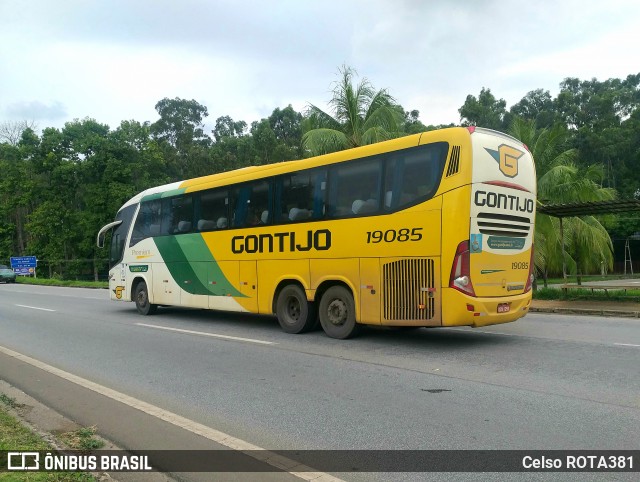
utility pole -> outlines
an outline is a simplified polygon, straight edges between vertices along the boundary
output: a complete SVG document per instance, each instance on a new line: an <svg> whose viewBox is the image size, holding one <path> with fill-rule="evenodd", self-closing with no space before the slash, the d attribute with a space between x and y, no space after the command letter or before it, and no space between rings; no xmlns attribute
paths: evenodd
<svg viewBox="0 0 640 482"><path fill-rule="evenodd" d="M624 272L625 278L627 275L627 266L629 266L629 269L631 277L633 277L633 269L631 256L630 251L630 239L628 236L626 239L624 251L625 255L624 266Z"/></svg>

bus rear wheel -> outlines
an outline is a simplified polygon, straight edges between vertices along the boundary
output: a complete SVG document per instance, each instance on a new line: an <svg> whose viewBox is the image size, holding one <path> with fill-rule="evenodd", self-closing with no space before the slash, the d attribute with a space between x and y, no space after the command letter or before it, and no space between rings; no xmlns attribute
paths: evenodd
<svg viewBox="0 0 640 482"><path fill-rule="evenodd" d="M279 292L276 304L276 312L279 323L283 331L287 333L296 334L303 333L311 330L315 327L317 316L312 304L307 301L304 290L296 284L291 284L286 286Z"/></svg>
<svg viewBox="0 0 640 482"><path fill-rule="evenodd" d="M148 291L146 283L143 281L137 284L135 289L134 298L136 305L137 310L140 314L145 315L150 315L156 312L158 306L150 303L149 300Z"/></svg>
<svg viewBox="0 0 640 482"><path fill-rule="evenodd" d="M319 308L319 316L321 325L328 337L339 339L347 339L356 335L359 331L361 327L356 323L355 314L355 305L353 296L349 290L342 286L332 286L321 297Z"/></svg>

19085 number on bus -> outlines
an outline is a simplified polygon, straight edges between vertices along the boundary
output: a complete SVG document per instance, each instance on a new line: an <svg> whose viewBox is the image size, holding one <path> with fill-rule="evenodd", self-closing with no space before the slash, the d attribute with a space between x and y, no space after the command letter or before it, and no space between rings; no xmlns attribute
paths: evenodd
<svg viewBox="0 0 640 482"><path fill-rule="evenodd" d="M412 229L404 228L397 230L391 229L384 231L379 231L381 230L367 232L367 244L373 244L383 242L391 243L397 241L397 242L420 241L422 238L422 227L417 227Z"/></svg>

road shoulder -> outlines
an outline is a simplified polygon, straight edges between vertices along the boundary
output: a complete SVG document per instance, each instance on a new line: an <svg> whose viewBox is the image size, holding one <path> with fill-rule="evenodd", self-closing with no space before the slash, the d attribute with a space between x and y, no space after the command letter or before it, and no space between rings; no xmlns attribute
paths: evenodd
<svg viewBox="0 0 640 482"><path fill-rule="evenodd" d="M153 451L174 450L229 450L228 445L222 445L208 438L170 423L157 415L172 415L158 407L154 407L155 414L121 402L42 369L0 350L0 379L21 390L47 408L84 427L95 426L100 436L125 450L149 450ZM252 456L236 454L236 460L242 457L241 467L248 472L234 472L216 473L216 480L229 481L275 481L309 479L315 477L315 472L309 472L307 476L297 476L285 469L280 472L273 472L273 467L266 467L264 462ZM206 481L211 480L211 474L203 472L181 472L170 474L180 480ZM165 472L165 459L150 457L151 466ZM340 480L323 473L324 480ZM122 471L112 478L124 480ZM286 459L282 459L292 467L299 466ZM173 480L166 476L165 478L152 480ZM150 474L163 475L162 471ZM126 480L141 480L139 477ZM200 425L192 421L194 426ZM269 460L269 466L274 464ZM143 473L134 473L139 476Z"/></svg>
<svg viewBox="0 0 640 482"><path fill-rule="evenodd" d="M530 312L545 313L568 314L577 314L599 316L608 316L632 318L640 318L640 303L631 302L599 301L577 300L573 301L551 300L533 300L531 305Z"/></svg>
<svg viewBox="0 0 640 482"><path fill-rule="evenodd" d="M3 409L29 430L39 436L52 446L58 449L62 448L58 435L79 430L82 426L58 412L48 407L23 391L0 378L0 392L14 401L13 406L3 405ZM118 472L119 473L98 472L93 474L99 481L142 482L171 482L176 480L163 473L157 472L134 473ZM123 450L111 441L98 436L94 436L104 443L103 450Z"/></svg>

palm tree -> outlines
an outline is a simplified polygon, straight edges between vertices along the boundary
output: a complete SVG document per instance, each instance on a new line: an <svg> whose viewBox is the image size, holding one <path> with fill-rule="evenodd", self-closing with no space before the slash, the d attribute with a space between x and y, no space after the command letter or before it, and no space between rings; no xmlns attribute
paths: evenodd
<svg viewBox="0 0 640 482"><path fill-rule="evenodd" d="M302 144L304 151L310 155L319 155L399 137L404 113L396 103L394 98L384 89L376 91L367 79L363 78L357 85L353 86L353 78L356 73L351 67L343 66L340 70L340 79L335 83L332 99L328 102L333 114L326 112L312 104L308 105L307 114L308 131L303 135Z"/></svg>
<svg viewBox="0 0 640 482"><path fill-rule="evenodd" d="M604 170L602 166L592 165L585 169L580 169L573 164L556 164L538 179L538 194L540 199L558 203L563 203L612 200L617 195L614 189L601 187L601 183L604 178ZM568 218L564 223L564 233L567 249L571 256L571 261L578 278L578 285L581 281L581 274L599 271L603 265L610 270L613 265L613 247L609 234L599 221L593 215Z"/></svg>
<svg viewBox="0 0 640 482"><path fill-rule="evenodd" d="M585 169L578 168L576 164L578 153L576 149L565 149L568 134L564 126L554 126L550 128L536 129L535 122L515 118L509 132L528 146L536 163L538 183L538 200L544 204L610 200L617 196L614 189L600 187L604 174L602 166L590 166ZM568 253L568 262L570 270L576 272L580 283L580 274L599 270L603 264L610 269L613 264L613 249L611 240L606 230L594 216L580 216L566 219L563 223L564 242ZM543 214L537 214L535 233L535 268L542 276L546 288L548 273L561 271L563 262L559 220Z"/></svg>

